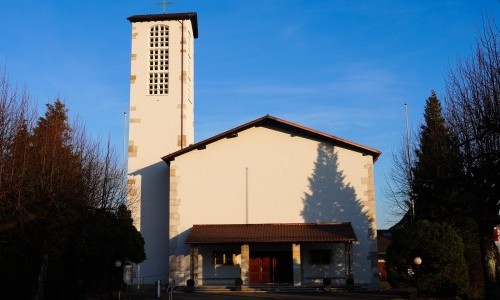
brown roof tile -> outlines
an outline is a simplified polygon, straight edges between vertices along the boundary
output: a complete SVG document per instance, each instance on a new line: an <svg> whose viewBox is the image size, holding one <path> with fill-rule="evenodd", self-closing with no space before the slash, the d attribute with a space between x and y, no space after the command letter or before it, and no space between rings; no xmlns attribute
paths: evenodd
<svg viewBox="0 0 500 300"><path fill-rule="evenodd" d="M344 223L304 223L282 224L228 224L206 225L194 225L191 230L186 240L186 244L217 244L240 243L269 243L312 242L343 242L356 241L357 239L350 222Z"/></svg>

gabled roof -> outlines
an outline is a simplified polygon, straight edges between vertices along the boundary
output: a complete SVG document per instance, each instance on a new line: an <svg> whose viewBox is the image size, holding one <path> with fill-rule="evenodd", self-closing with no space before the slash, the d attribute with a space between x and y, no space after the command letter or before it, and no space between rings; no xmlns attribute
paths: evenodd
<svg viewBox="0 0 500 300"><path fill-rule="evenodd" d="M296 135L330 143L360 152L372 156L374 161L376 161L380 155L381 151L365 146L313 129L291 122L268 115L265 116L209 138L180 150L167 155L161 158L167 163L174 160L176 157L191 151L205 149L210 144L225 138L235 137L240 132L253 127L263 127L283 130L292 133Z"/></svg>
<svg viewBox="0 0 500 300"><path fill-rule="evenodd" d="M185 244L218 244L251 243L285 243L300 242L304 243L308 242L313 243L350 242L358 241L350 222L343 223L294 223L262 224L232 224L200 225L193 225L193 226L186 240Z"/></svg>
<svg viewBox="0 0 500 300"><path fill-rule="evenodd" d="M139 15L135 15L127 18L131 23L138 22L163 21L180 20L191 20L192 27L193 33L194 38L198 38L198 34L197 13L195 12L190 12L186 13L179 13L159 14Z"/></svg>

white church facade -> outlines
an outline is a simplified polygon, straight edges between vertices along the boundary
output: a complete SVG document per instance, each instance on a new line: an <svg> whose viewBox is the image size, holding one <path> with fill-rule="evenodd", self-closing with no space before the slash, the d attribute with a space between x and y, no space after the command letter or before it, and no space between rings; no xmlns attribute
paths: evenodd
<svg viewBox="0 0 500 300"><path fill-rule="evenodd" d="M137 227L145 238L147 260L136 267L135 275L146 283L169 280L183 286L190 278L198 285L233 285L236 278L241 278L245 287L274 284L300 286L321 284L328 277L333 284L344 285L348 276L354 277L355 284L373 289L378 288L375 198L373 167L380 154L378 150L285 120L267 115L199 142L194 143L194 41L198 36L197 13L168 14L133 16L127 19L132 23L132 38L128 176L130 206Z"/></svg>

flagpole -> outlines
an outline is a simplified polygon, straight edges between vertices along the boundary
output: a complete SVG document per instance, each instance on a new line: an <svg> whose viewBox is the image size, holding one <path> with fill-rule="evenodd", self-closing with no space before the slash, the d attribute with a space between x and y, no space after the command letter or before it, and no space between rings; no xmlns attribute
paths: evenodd
<svg viewBox="0 0 500 300"><path fill-rule="evenodd" d="M409 129L408 110L408 106L405 102L404 107L405 105L406 132L407 148L408 172L408 178L409 186L408 184L409 192L409 200L411 207L411 213L412 223L416 215L415 214L414 201L412 193L412 172L411 168L412 164L411 160L410 141Z"/></svg>

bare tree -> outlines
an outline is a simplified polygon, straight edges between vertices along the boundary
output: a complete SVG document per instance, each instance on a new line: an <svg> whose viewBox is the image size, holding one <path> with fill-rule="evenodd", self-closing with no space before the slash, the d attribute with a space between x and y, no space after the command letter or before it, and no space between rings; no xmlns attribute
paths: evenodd
<svg viewBox="0 0 500 300"><path fill-rule="evenodd" d="M95 143L90 147L86 147L83 152L85 176L89 203L89 205L95 208L109 210L116 210L120 204L126 204L127 198L127 192L125 178L125 170L122 169L112 148L109 138L105 147L101 147L99 142Z"/></svg>
<svg viewBox="0 0 500 300"><path fill-rule="evenodd" d="M34 123L35 117L34 111L31 105L31 99L26 90L19 91L11 86L7 79L5 71L0 77L0 229L6 229L14 227L20 222L33 219L25 210L22 188L23 184L23 180L26 176L29 152L25 149L28 143L27 136L31 127Z"/></svg>
<svg viewBox="0 0 500 300"><path fill-rule="evenodd" d="M414 167L409 164L412 164L412 160L408 160L407 147L406 140L405 143L401 145L399 149L393 153L392 158L393 163L390 172L386 186L384 190L384 194L391 202L390 212L393 217L400 221L398 223L404 223L410 220L411 202L412 193L411 190L411 179L412 177L410 171ZM414 151L410 152L414 154Z"/></svg>
<svg viewBox="0 0 500 300"><path fill-rule="evenodd" d="M487 296L494 298L495 282L495 259L496 251L491 236L491 232L494 226L500 224L499 214L500 202L500 48L499 31L494 22L486 21L481 34L476 45L474 55L457 63L456 70L450 72L447 82L447 96L446 101L448 110L446 118L459 142L461 153L464 159L464 165L468 179L469 189L473 191L474 196L469 204L470 210L474 212L474 216L478 223L480 234L482 258L486 280Z"/></svg>
<svg viewBox="0 0 500 300"><path fill-rule="evenodd" d="M103 146L99 141L95 142L86 133L84 127L77 123L70 124L66 106L59 100L47 105L46 113L37 120L36 113L30 97L26 91L19 92L11 87L4 73L0 78L0 245L0 282L7 282L14 294L20 291L22 286L24 294L21 298L43 299L47 273L57 276L65 273L60 270L66 268L64 259L67 252L76 253L71 247L72 235L80 228L96 220L108 224L116 224L115 232L106 229L98 234L105 237L103 244L109 243L107 256L129 251L134 252L139 260L144 255L139 252L143 244L143 240L134 228L126 225L128 221L123 211L127 200L126 172L120 166L109 141ZM115 236L130 238L122 246ZM82 237L89 239L87 243L92 243L92 235ZM12 270L22 270L15 276ZM90 224L89 232L95 232ZM18 260L11 263L11 257ZM50 260L52 268L47 268ZM61 290L52 287L52 291ZM8 290L2 290L9 296Z"/></svg>

